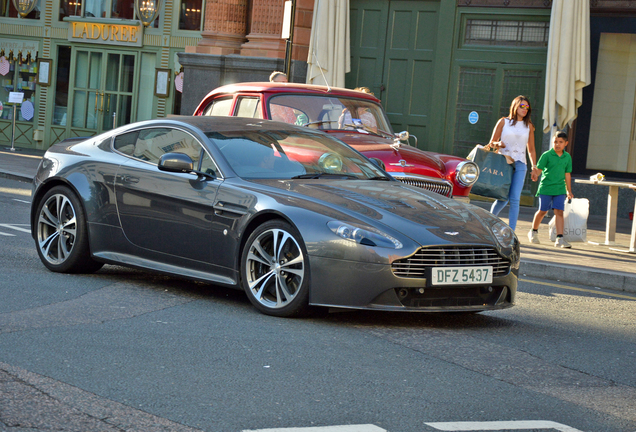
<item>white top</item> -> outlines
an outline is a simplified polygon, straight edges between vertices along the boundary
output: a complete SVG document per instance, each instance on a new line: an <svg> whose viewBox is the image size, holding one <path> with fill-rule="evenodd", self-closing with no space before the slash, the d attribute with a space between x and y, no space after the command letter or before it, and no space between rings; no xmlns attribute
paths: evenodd
<svg viewBox="0 0 636 432"><path fill-rule="evenodd" d="M499 153L505 155L512 157L516 161L520 161L525 164L526 162L526 151L529 138L530 128L525 125L523 121L517 121L513 127L512 120L505 118L503 129L501 135L500 141L504 143L506 147L500 149Z"/></svg>

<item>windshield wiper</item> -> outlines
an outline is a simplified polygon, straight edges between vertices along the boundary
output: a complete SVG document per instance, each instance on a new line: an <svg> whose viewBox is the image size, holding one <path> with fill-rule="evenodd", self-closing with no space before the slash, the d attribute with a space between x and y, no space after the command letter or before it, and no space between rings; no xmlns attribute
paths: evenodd
<svg viewBox="0 0 636 432"><path fill-rule="evenodd" d="M321 125L327 123L337 123L337 120L321 120L319 121L315 121L303 124L302 126L305 127L307 127L311 125Z"/></svg>
<svg viewBox="0 0 636 432"><path fill-rule="evenodd" d="M376 177L367 178L367 180L378 180L387 181L391 181L391 179L385 176L374 176Z"/></svg>
<svg viewBox="0 0 636 432"><path fill-rule="evenodd" d="M374 131L374 130L367 126L363 124L345 124L344 127L351 127L357 129L361 129L367 132L376 136L388 138L393 138L393 136L383 131L379 130L379 132Z"/></svg>
<svg viewBox="0 0 636 432"><path fill-rule="evenodd" d="M350 174L338 173L329 173L322 172L318 173L313 173L303 174L292 177L292 179L316 179L325 177L329 177L347 179L359 179L359 177Z"/></svg>

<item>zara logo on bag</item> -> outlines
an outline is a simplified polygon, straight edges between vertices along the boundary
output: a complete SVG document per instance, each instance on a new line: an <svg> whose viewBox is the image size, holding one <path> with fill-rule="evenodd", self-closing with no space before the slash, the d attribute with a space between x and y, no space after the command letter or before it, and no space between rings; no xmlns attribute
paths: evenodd
<svg viewBox="0 0 636 432"><path fill-rule="evenodd" d="M486 172L491 174L494 175L498 175L503 177L504 175L503 171L500 171L496 169L492 169L486 166L482 170L482 172Z"/></svg>

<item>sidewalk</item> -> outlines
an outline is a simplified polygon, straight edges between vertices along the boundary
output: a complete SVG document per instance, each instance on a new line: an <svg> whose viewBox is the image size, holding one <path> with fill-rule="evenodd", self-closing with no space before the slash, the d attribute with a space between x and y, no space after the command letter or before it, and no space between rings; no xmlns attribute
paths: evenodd
<svg viewBox="0 0 636 432"><path fill-rule="evenodd" d="M602 288L636 293L636 254L623 253L611 250L608 246L577 242L572 244L572 249L556 249L548 238L548 223L551 215L545 217L539 232L541 245L532 244L528 242L527 234L530 229L535 208L521 207L516 233L521 242L521 257L520 278L540 278L556 282L567 282ZM43 151L31 150L21 150L13 152L0 148L0 177L30 182L36 171ZM603 243L605 238L605 216L590 216L588 220L587 240ZM612 246L627 249L629 244L632 222L627 219L617 219L616 245ZM490 202L472 200L472 203L486 209L490 209ZM506 223L508 207L499 215Z"/></svg>

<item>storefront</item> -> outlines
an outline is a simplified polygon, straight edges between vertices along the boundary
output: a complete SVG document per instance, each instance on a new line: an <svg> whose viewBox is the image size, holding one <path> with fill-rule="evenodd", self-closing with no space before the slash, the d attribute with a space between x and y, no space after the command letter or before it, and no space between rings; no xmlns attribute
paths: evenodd
<svg viewBox="0 0 636 432"><path fill-rule="evenodd" d="M3 8L6 13L0 19L0 101L3 105L0 121L0 146L11 143L13 124L13 105L8 102L9 92L24 92L24 101L16 110L14 142L16 147L47 149L52 144L68 137L91 136L124 124L180 112L182 74L176 53L185 51L185 46L195 46L202 35L203 0L167 0L163 2L157 18L146 28L136 16L134 0L60 0L40 1L43 7L36 6L36 11L25 18L18 17L10 7Z"/></svg>

